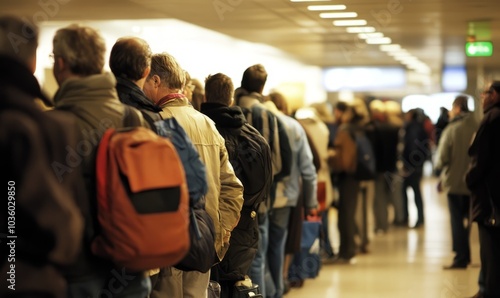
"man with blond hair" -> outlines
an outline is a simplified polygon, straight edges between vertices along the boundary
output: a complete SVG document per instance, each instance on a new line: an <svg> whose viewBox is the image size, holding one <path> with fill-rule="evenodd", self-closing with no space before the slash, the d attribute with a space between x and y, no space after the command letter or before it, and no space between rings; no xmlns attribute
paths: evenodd
<svg viewBox="0 0 500 298"><path fill-rule="evenodd" d="M228 249L232 230L238 223L243 203L243 186L235 174L229 160L223 137L218 132L212 120L192 107L186 97L181 92L185 82L185 73L173 56L166 53L153 55L150 75L146 80L144 87L145 94L162 108L161 117L166 118L175 117L193 143L206 167L209 188L206 197L206 210L214 221L216 232L215 246L218 260L222 260ZM206 297L210 275L210 271L203 273L196 271L182 271L173 267L163 268L159 284L163 288L159 291L166 297Z"/></svg>
<svg viewBox="0 0 500 298"><path fill-rule="evenodd" d="M103 73L105 58L105 42L99 33L95 29L85 26L71 25L57 31L53 39L54 75L59 87L54 99L56 110L63 110L68 111L76 117L78 127L81 133L78 149L81 161L76 167L81 167L89 195L86 199L86 204L90 206L96 206L95 173L95 159L97 146L106 129L111 127L120 128L124 126L123 119L127 109L119 100L115 87L116 81L112 73ZM133 273L126 272L122 269L115 269L110 260L99 258L91 252L91 241L98 229L97 212L95 207L81 210L86 218L85 236L81 254L77 263L68 270L67 276L69 289L67 297L74 298L100 297L104 295L113 295L120 290L120 297L146 297L150 290L150 279L142 272ZM141 116L142 126L149 127ZM133 113L141 114L136 109L130 108Z"/></svg>

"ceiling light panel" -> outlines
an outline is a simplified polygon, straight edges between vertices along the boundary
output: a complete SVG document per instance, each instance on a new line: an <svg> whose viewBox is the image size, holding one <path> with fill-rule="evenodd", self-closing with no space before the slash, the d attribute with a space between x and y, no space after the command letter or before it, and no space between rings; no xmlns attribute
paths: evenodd
<svg viewBox="0 0 500 298"><path fill-rule="evenodd" d="M347 27L346 30L349 33L372 33L376 31L374 27Z"/></svg>
<svg viewBox="0 0 500 298"><path fill-rule="evenodd" d="M367 24L367 21L362 19L358 19L356 20L343 20L333 21L333 25L336 26L363 26Z"/></svg>
<svg viewBox="0 0 500 298"><path fill-rule="evenodd" d="M381 38L369 38L365 40L367 44L389 44L393 41L388 37L383 37Z"/></svg>
<svg viewBox="0 0 500 298"><path fill-rule="evenodd" d="M339 10L345 10L347 6L343 5L311 5L307 7L309 11L322 11Z"/></svg>
<svg viewBox="0 0 500 298"><path fill-rule="evenodd" d="M338 13L321 13L320 16L322 18L354 18L358 16L357 13L353 12L342 12Z"/></svg>
<svg viewBox="0 0 500 298"><path fill-rule="evenodd" d="M380 38L384 37L383 33L379 32L375 32L373 33L359 33L358 36L361 39L376 38Z"/></svg>

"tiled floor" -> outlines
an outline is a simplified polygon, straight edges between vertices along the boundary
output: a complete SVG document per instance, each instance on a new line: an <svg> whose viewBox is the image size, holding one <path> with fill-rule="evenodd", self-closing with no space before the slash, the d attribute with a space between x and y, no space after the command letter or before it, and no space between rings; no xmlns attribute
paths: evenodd
<svg viewBox="0 0 500 298"><path fill-rule="evenodd" d="M437 193L436 188L436 179L428 178L423 181L424 204L426 219L426 225L420 229L392 228L387 234L374 236L371 241L369 254L356 256L356 263L351 265L323 265L319 276L315 279L306 280L303 287L298 289L294 288L284 297L289 298L312 298L329 297L355 298L376 297L421 298L425 297L436 298L458 298L469 297L477 293L477 280L479 269L479 248L477 230L477 225L473 225L471 237L472 265L466 270L444 271L441 266L450 264L453 256L451 249L451 237L446 199L446 195ZM410 210L411 217L415 214L415 210Z"/></svg>

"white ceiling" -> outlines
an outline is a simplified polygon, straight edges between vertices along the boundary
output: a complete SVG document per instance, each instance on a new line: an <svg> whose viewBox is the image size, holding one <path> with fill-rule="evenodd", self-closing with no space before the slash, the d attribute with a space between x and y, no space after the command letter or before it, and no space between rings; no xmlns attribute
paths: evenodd
<svg viewBox="0 0 500 298"><path fill-rule="evenodd" d="M40 1L20 0L1 0L0 5L0 12L21 14L39 20L46 16L50 21L69 20L139 19L150 18L175 18L245 40L269 44L287 52L305 63L323 67L334 66L388 66L401 64L380 50L378 45L368 45L354 35L347 33L343 27L333 27L331 19L321 19L318 12L307 11L307 6L313 4L345 4L348 11L358 12L358 17L368 21L368 25L383 33L438 73L444 63L465 63L469 66L481 65L500 68L500 15L496 7L500 3L496 0L367 0L321 1L305 3L294 3L287 0L91 0L44 0ZM491 28L491 40L495 46L493 56L485 58L465 58L464 50L467 33L467 25L469 21L489 21ZM168 32L164 32L160 38L168 38ZM48 3L44 8L39 2Z"/></svg>

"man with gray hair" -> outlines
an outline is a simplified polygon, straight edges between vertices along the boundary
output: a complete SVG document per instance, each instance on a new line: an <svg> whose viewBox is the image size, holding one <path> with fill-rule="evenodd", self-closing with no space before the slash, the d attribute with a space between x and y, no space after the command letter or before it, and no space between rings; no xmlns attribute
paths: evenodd
<svg viewBox="0 0 500 298"><path fill-rule="evenodd" d="M83 225L81 214L75 203L82 192L78 190L77 172L68 173L64 180L58 180L52 167L54 162L62 162L65 158L65 147L76 144L76 127L72 118L60 113L46 114L33 101L39 97L47 106L52 104L42 93L34 75L38 40L38 29L32 25L15 16L0 16L0 64L2 68L0 75L0 126L2 130L0 137L0 167L6 176L8 191L7 204L8 214L0 223L0 231L9 233L12 238L6 240L1 246L2 263L0 267L0 297L12 297L15 293L17 297L66 297L64 276L60 269L74 261L80 248Z"/></svg>
<svg viewBox="0 0 500 298"><path fill-rule="evenodd" d="M456 254L451 265L443 267L445 269L466 269L471 260L469 240L471 223L470 212L470 192L464 182L466 173L469 167L470 159L468 155L468 148L477 129L480 125L469 111L468 106L468 97L463 95L456 97L449 113L450 121L442 133L438 147L435 169L441 172L441 182L442 187L447 193L451 224L453 250ZM467 219L467 225L464 225L464 219Z"/></svg>
<svg viewBox="0 0 500 298"><path fill-rule="evenodd" d="M76 117L81 136L78 149L81 161L77 167L81 167L88 192L87 203L95 208L81 211L85 215L86 223L82 251L78 262L68 270L67 278L69 291L67 297L85 298L116 294L117 289L120 289L120 297L146 297L150 290L150 281L143 271L132 274L121 269L116 270L110 260L100 258L91 253L91 242L98 227L96 204L95 175L95 159L97 146L106 129L111 127L120 128L124 127L123 119L127 109L119 100L115 87L116 83L114 75L110 73L102 73L105 61L105 42L99 33L91 27L71 25L57 31L53 39L53 51L54 63L53 72L59 87L54 99L56 109L68 111ZM143 127L150 127L140 116ZM141 114L136 109L130 108L133 113Z"/></svg>

